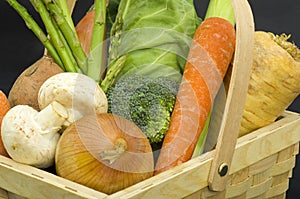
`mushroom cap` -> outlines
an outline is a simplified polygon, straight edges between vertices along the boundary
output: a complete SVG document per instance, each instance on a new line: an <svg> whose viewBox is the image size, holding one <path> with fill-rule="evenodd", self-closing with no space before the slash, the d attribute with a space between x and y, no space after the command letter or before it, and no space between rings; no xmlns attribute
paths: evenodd
<svg viewBox="0 0 300 199"><path fill-rule="evenodd" d="M1 134L4 146L8 153L11 158L16 161L22 163L34 166L40 168L46 168L50 166L54 163L54 160L56 145L60 136L60 133L49 133L53 129L42 129L40 125L36 121L35 116L40 113L33 108L27 105L17 105L9 110L3 118L1 129Z"/></svg>
<svg viewBox="0 0 300 199"><path fill-rule="evenodd" d="M61 104L67 109L69 117L66 122L65 126L67 126L71 123L79 119L85 115L99 113L103 113L107 112L108 108L108 104L107 99L105 94L99 85L91 78L83 74L71 72L63 72L55 75L47 79L42 85L39 91L38 98L38 102L41 109L42 109L55 100Z"/></svg>

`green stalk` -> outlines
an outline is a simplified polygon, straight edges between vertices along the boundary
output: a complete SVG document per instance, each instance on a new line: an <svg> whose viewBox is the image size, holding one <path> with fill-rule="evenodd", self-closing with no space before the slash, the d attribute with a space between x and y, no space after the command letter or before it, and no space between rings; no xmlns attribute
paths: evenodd
<svg viewBox="0 0 300 199"><path fill-rule="evenodd" d="M62 10L55 4L54 4L52 0L43 0L46 5L46 6L52 15L55 20L55 21L62 33L67 42L67 44L70 48L73 55L78 65L84 73L87 69L86 67L87 57L82 47L75 30L69 26L69 24L63 15Z"/></svg>
<svg viewBox="0 0 300 199"><path fill-rule="evenodd" d="M73 55L72 51L62 32L60 30L57 24L56 24L54 19L51 20L53 20L53 24L58 31L58 34L61 40L62 44L65 48L66 52L69 56L70 62L72 62L74 67L75 67L76 71L72 71L72 69L67 69L64 71L73 72L77 72L81 73L81 71L79 67L78 69L78 65L76 60Z"/></svg>
<svg viewBox="0 0 300 199"><path fill-rule="evenodd" d="M106 14L106 0L95 0L94 4L95 8L94 26L92 36L90 49L90 53L88 61L88 66L87 75L92 78L97 82L100 82L101 70L101 66L103 62L104 57L103 56L103 44L105 36Z"/></svg>
<svg viewBox="0 0 300 199"><path fill-rule="evenodd" d="M70 57L70 55L66 49L66 48L63 43L60 36L59 31L52 21L52 19L45 6L42 1L43 0L30 0L31 3L38 13L39 13L48 33L52 42L58 53L64 65L66 70L72 72L78 72L78 66L76 66Z"/></svg>
<svg viewBox="0 0 300 199"><path fill-rule="evenodd" d="M62 12L63 17L64 17L73 31L75 31L75 27L72 19L70 9L67 4L67 1L65 0L53 0L53 2L59 6Z"/></svg>
<svg viewBox="0 0 300 199"><path fill-rule="evenodd" d="M117 59L110 64L106 73L105 77L101 83L100 86L105 93L107 92L108 88L114 84L116 78L123 67L125 63L127 57L124 55Z"/></svg>
<svg viewBox="0 0 300 199"><path fill-rule="evenodd" d="M232 6L231 0L210 0L209 3L208 8L205 15L205 20L206 18L215 17L220 17L227 20L233 25L235 25L235 17L234 10Z"/></svg>
<svg viewBox="0 0 300 199"><path fill-rule="evenodd" d="M45 47L55 62L64 70L65 70L64 66L59 56L51 42L43 31L40 27L27 11L26 8L21 5L15 0L7 0L11 7L15 9L25 22L27 26L37 37L42 43Z"/></svg>
<svg viewBox="0 0 300 199"><path fill-rule="evenodd" d="M211 120L212 108L208 115L203 128L199 137L195 148L193 153L192 158L199 156L203 153L204 149L205 143L207 136L209 128L210 120Z"/></svg>

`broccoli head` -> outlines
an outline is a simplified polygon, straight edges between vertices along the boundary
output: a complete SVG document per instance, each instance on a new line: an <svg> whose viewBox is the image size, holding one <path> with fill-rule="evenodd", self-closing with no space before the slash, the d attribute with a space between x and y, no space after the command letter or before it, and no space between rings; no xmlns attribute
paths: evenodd
<svg viewBox="0 0 300 199"><path fill-rule="evenodd" d="M168 130L171 114L173 110L178 89L179 83L172 79L167 77L150 78L150 77L134 74L135 75L130 75L124 76L117 81L113 86L108 89L107 94L109 108L108 112L122 116L136 124L145 134L151 143L158 143L162 141L167 130Z"/></svg>

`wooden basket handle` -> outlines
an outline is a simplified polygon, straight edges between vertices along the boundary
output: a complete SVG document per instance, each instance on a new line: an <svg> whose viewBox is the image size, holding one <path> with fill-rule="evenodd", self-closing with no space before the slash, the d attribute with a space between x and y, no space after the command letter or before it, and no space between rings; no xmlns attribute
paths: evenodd
<svg viewBox="0 0 300 199"><path fill-rule="evenodd" d="M247 0L231 0L235 12L236 24L236 46L231 77L223 116L215 151L215 155L212 163L208 181L210 189L214 191L222 191L225 189L233 155L235 148L240 126L247 93L249 79L252 66L254 38L254 22L251 8Z"/></svg>

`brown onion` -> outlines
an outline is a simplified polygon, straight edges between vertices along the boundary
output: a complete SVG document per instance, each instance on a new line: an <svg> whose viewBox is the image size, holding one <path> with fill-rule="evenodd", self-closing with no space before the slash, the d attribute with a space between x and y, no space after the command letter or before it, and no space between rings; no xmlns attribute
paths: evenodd
<svg viewBox="0 0 300 199"><path fill-rule="evenodd" d="M89 54L91 44L92 32L93 34L94 20L95 10L93 9L89 11L88 11L78 23L76 26L76 30L78 37L79 40L85 53L88 54Z"/></svg>
<svg viewBox="0 0 300 199"><path fill-rule="evenodd" d="M85 116L72 124L64 131L57 145L55 161L57 174L62 177L94 189L107 194L113 193L150 177L153 175L154 163L151 146L147 138L141 130L133 123L117 115L107 113L99 114Z"/></svg>

